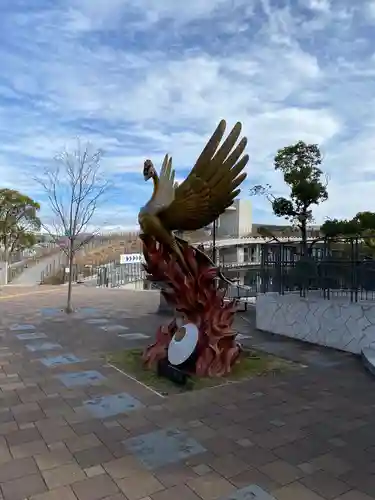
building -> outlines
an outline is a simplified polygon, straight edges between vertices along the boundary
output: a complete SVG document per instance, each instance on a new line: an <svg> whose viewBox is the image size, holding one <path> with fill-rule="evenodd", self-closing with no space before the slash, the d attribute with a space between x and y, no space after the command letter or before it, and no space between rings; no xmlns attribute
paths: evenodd
<svg viewBox="0 0 375 500"><path fill-rule="evenodd" d="M227 238L229 237L236 238L252 234L252 206L250 200L242 199L236 199L232 205L220 216L217 222L217 238Z"/></svg>
<svg viewBox="0 0 375 500"><path fill-rule="evenodd" d="M234 203L218 219L213 227L206 231L206 238L201 233L199 243L203 244L206 251L213 257L215 253L216 262L224 271L228 278L240 284L253 285L261 265L261 259L262 245L272 240L268 232L282 241L300 240L299 230L287 225L261 225L252 223L252 212L251 199L234 200ZM320 226L310 226L308 230L308 237L311 239L320 237Z"/></svg>

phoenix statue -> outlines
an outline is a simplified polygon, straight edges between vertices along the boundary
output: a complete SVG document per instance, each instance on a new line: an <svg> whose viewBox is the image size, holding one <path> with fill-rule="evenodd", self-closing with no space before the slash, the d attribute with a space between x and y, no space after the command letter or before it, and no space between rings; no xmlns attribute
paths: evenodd
<svg viewBox="0 0 375 500"><path fill-rule="evenodd" d="M247 176L243 171L249 159L247 154L243 155L248 140L244 137L238 142L241 132L241 123L237 122L220 147L226 128L226 122L222 120L207 143L187 178L179 186L175 181L175 172L172 166L172 159L167 154L164 159L159 177L151 160L145 160L143 174L146 181L152 178L154 185L153 194L147 204L139 212L139 223L143 234L154 237L158 242L168 246L184 266L184 259L173 231L191 231L200 229L209 225L215 220L232 204L234 199L240 192L239 186Z"/></svg>
<svg viewBox="0 0 375 500"><path fill-rule="evenodd" d="M222 120L205 146L188 176L181 184L177 185L171 157L165 156L159 177L151 160L145 160L143 174L146 181L153 179L154 188L150 201L139 211L139 220L146 270L153 281L165 284L162 293L169 304L175 308L176 316L168 326L161 326L156 335L156 341L146 349L143 358L146 365L150 367L168 358L168 349L178 330L177 317L182 317L184 322L193 323L198 328L199 338L195 352L193 373L202 376L221 376L229 373L240 354L240 346L236 341L236 334L232 328L236 307L234 301L224 302L225 291L217 286L217 279L226 280L212 260L200 248L196 248L175 234L201 229L211 224L231 205L240 192L239 187L246 177L244 170L248 162L248 155L244 153L248 139L240 138L242 125L238 122L224 139L226 122Z"/></svg>

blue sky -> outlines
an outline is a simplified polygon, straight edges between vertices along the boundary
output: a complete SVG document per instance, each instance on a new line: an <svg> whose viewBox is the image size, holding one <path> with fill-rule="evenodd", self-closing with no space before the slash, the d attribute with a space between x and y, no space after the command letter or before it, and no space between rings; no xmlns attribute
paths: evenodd
<svg viewBox="0 0 375 500"><path fill-rule="evenodd" d="M63 149L72 147L77 136L104 150L102 164L103 174L114 182L113 197L97 214L94 223L111 228L136 226L138 208L150 197L152 186L142 179L142 162L149 157L159 166L165 152L172 154L179 179L184 179L218 120L225 118L231 126L239 119L249 140L250 162L242 196L246 197L251 185L270 182L277 194L285 194L282 179L273 169L272 160L277 149L301 139L319 144L324 155L323 167L329 177L329 201L314 210L316 221L321 222L327 217L350 217L360 210L375 210L375 0L282 0L190 0L186 2L169 0L2 0L0 4L0 58L2 62L0 81L0 177L2 186L17 188L41 201L44 215L48 215L48 206L42 192L31 180ZM265 200L253 198L253 222L274 222L270 208Z"/></svg>

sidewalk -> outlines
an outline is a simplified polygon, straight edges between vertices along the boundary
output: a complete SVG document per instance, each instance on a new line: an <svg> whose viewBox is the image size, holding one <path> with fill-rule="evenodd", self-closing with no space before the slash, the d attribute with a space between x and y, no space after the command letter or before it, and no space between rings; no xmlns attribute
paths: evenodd
<svg viewBox="0 0 375 500"><path fill-rule="evenodd" d="M151 337L162 318L153 313L158 307L158 294L124 291L114 293L83 287L74 290L78 313L68 319L58 311L64 306L65 290L0 301L0 486L4 500L230 500L375 500L375 394L372 379L354 358L327 352L325 360L335 358L335 362L321 363L316 355L305 369L282 376L262 377L238 384L166 398L161 397L105 364L103 354L114 349L146 344L150 339L138 341L125 339L127 334L138 333ZM261 341L250 325L239 322L240 331L253 336L247 342L269 342L265 338ZM121 325L123 338L118 336Z"/></svg>

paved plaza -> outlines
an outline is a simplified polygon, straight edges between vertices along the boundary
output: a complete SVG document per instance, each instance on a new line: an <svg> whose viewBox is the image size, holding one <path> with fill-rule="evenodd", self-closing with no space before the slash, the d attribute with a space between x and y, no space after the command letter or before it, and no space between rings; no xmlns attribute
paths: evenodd
<svg viewBox="0 0 375 500"><path fill-rule="evenodd" d="M245 382L167 397L158 394L106 364L105 354L120 349L143 346L150 342L157 326L167 319L155 314L159 300L157 292L138 292L78 287L74 287L74 302L77 312L68 317L62 313L66 292L66 287L34 288L7 287L0 292L0 499L13 500L375 500L375 380L366 372L358 359L345 354L304 345L257 332L254 327L254 314L250 312L237 319L236 326L243 343L303 363L303 369L283 374L256 378Z"/></svg>

